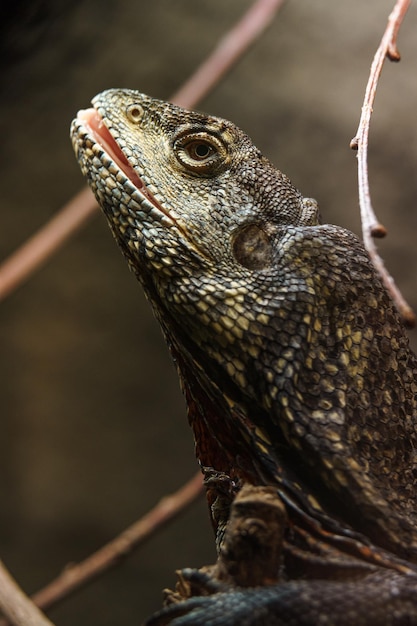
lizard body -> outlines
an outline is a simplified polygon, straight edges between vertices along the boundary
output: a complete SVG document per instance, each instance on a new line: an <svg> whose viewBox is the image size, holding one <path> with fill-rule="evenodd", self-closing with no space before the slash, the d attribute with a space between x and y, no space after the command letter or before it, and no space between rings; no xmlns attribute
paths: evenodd
<svg viewBox="0 0 417 626"><path fill-rule="evenodd" d="M356 236L340 227L320 224L316 201L302 197L284 174L274 168L241 130L226 120L188 111L129 90L109 90L93 99L94 108L80 112L71 129L78 160L131 267L142 284L162 328L180 375L195 438L197 456L203 468L226 475L234 485L274 486L289 518L276 593L269 587L265 622L257 614L248 622L223 615L221 597L238 611L246 604L232 593L217 593L190 607L190 614L173 624L209 623L192 616L202 608L208 621L205 602L220 603L219 623L282 624L284 584L297 623L342 623L341 616L332 622L326 602L307 613L318 589L325 598L335 592L326 580L333 577L345 581L345 599L358 596L357 577L371 605L384 590L383 614L392 620L356 623L417 624L417 603L412 592L417 579L416 478L417 364L394 306ZM211 507L215 527L227 526L227 517L217 516ZM395 621L399 599L406 621ZM303 612L297 605L296 595L306 603ZM214 481L211 505L219 495ZM297 588L299 576L310 579Z"/></svg>

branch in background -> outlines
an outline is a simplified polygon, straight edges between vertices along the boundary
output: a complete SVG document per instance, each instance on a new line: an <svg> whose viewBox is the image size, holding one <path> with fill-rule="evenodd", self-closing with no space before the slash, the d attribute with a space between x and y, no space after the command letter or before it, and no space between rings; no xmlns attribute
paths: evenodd
<svg viewBox="0 0 417 626"><path fill-rule="evenodd" d="M200 66L195 72L171 98L173 103L186 108L191 108L204 98L239 59L254 41L258 38L271 22L277 12L286 0L258 0L249 9L240 20L220 41L213 52Z"/></svg>
<svg viewBox="0 0 417 626"><path fill-rule="evenodd" d="M176 517L194 502L203 491L203 480L200 472L171 495L163 497L158 504L140 519L107 544L80 563L67 567L58 577L41 590L32 596L31 601L19 590L22 595L30 605L44 609L49 608L120 563L140 545L150 538L154 533ZM3 581L0 569L0 609L9 621L0 619L0 626L7 626L10 622L16 626L52 626L48 620L40 621L17 621L12 610L16 613L20 607L20 600L16 594L7 602L8 595L2 588ZM7 577L7 572L2 574Z"/></svg>
<svg viewBox="0 0 417 626"><path fill-rule="evenodd" d="M0 301L13 291L37 269L70 237L77 231L98 208L90 190L85 188L66 205L42 228L5 261L0 267ZM284 3L284 0L257 0L237 23L223 38L211 54L195 72L180 90L173 95L172 101L184 107L192 107L211 90L239 59L249 47L262 33Z"/></svg>
<svg viewBox="0 0 417 626"><path fill-rule="evenodd" d="M82 227L92 215L96 213L97 204L90 188L85 188L75 196L44 226L30 238L0 266L0 301L6 297L14 290L52 255L56 251L61 247L68 237Z"/></svg>
<svg viewBox="0 0 417 626"><path fill-rule="evenodd" d="M52 622L45 616L23 592L6 569L0 560L0 609L11 625L16 626L54 626Z"/></svg>
<svg viewBox="0 0 417 626"><path fill-rule="evenodd" d="M379 273L386 288L391 295L406 325L411 328L416 324L416 318L414 313L395 284L393 279L387 271L382 260L377 251L374 238L384 237L387 231L383 225L378 222L372 206L370 195L367 158L369 131L370 122L379 78L385 58L398 62L400 58L396 43L398 32L406 12L410 4L410 0L397 0L394 8L389 17L387 26L378 49L374 57L366 90L360 121L356 135L351 142L351 147L357 151L359 200L364 244L374 265Z"/></svg>

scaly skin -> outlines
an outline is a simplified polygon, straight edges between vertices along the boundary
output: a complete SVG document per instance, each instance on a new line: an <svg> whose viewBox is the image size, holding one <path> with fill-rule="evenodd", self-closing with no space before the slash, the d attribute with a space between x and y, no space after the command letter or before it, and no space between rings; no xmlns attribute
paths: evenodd
<svg viewBox="0 0 417 626"><path fill-rule="evenodd" d="M301 576L311 579L340 578L346 583L345 601L355 606L358 590L348 591L363 567L361 587L371 606L384 591L384 622L355 612L356 623L417 623L417 601L410 600L417 563L416 362L395 309L356 236L340 227L320 224L316 202L302 197L284 174L274 168L240 129L225 120L188 111L129 90L109 90L94 98L94 108L80 113L72 127L73 144L82 170L107 217L115 237L145 291L162 328L179 371L201 466L226 474L234 484L275 485L290 519L284 542L283 581ZM327 624L340 623L347 606L343 605L339 617L329 616L328 599L301 622L296 596L309 606L319 583L323 597L335 593L329 582L315 580L291 587L295 623L321 623L316 616L324 615ZM265 622L257 615L245 622L224 612L218 624L283 623L282 582ZM397 622L393 598L399 589L406 622ZM190 604L190 614L172 624L198 624ZM243 607L235 598L230 605Z"/></svg>

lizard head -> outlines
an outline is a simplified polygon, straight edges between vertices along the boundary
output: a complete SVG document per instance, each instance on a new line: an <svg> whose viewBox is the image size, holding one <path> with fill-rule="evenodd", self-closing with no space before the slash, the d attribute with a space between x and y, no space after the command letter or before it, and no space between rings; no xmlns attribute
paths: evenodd
<svg viewBox="0 0 417 626"><path fill-rule="evenodd" d="M133 265L143 265L150 241L159 235L162 243L171 239L170 228L175 230L174 237L176 252L161 249L159 263L163 257L177 267L188 264L190 250L219 272L224 265L229 276L234 265L238 275L243 265L249 269L265 269L272 261L272 245L275 231L285 225L311 225L319 223L316 201L303 198L284 174L274 168L239 128L225 120L186 110L130 90L107 90L93 99L94 108L79 112L72 131L74 146L84 172L108 217L118 242L130 246ZM149 254L149 261L156 260L156 255ZM180 250L178 240L184 242Z"/></svg>

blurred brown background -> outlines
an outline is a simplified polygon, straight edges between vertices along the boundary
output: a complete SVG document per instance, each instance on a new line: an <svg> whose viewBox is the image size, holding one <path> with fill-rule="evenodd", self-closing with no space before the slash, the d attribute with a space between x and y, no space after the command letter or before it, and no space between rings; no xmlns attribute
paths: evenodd
<svg viewBox="0 0 417 626"><path fill-rule="evenodd" d="M139 517L163 495L181 485L196 469L192 442L175 373L151 312L111 237L104 219L98 215L43 268L1 305L0 555L28 592L41 587L68 562L80 560ZM50 0L15 3L1 19L0 148L1 177L0 256L5 258L84 185L67 136L70 119L100 90L110 87L131 87L165 100L183 82L250 3L246 0L141 0ZM307 195L318 198L324 219L359 232L355 156L347 147L356 130L370 64L394 0L336 2L289 0L270 29L199 108L230 119L245 129L267 156ZM415 309L417 198L417 7L413 5L402 28L399 43L403 61L398 65L387 63L378 92L371 132L370 171L373 202L390 233L380 247L388 266ZM59 625L135 625L161 605L161 587L174 584L173 569L212 562L215 551L203 501L135 554L128 562L53 610L50 617Z"/></svg>

